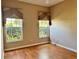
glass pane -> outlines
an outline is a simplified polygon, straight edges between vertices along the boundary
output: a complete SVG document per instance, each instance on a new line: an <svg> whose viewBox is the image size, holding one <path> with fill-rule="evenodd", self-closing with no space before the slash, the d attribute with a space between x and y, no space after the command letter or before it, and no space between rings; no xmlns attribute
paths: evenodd
<svg viewBox="0 0 79 59"><path fill-rule="evenodd" d="M22 32L23 34L22 29L22 19L9 18L6 18L6 26L5 24L6 28L5 26L6 30L6 41L9 42L13 42L22 40L23 39L22 36L23 36Z"/></svg>
<svg viewBox="0 0 79 59"><path fill-rule="evenodd" d="M49 21L47 20L39 20L39 38L49 37Z"/></svg>

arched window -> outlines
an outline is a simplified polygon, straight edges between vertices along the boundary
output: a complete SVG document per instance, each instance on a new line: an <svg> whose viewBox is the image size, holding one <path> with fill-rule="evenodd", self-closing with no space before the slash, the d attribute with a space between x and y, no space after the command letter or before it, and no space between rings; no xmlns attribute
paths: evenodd
<svg viewBox="0 0 79 59"><path fill-rule="evenodd" d="M50 27L49 26L51 25L50 20L51 22L50 12L39 11L38 13L38 17L39 29L39 38L47 38L48 37L49 39L50 33Z"/></svg>
<svg viewBox="0 0 79 59"><path fill-rule="evenodd" d="M4 31L5 31L6 42L14 42L19 41L23 39L23 18L22 13L18 10L20 9L12 8L3 8L4 18L4 29L5 27Z"/></svg>

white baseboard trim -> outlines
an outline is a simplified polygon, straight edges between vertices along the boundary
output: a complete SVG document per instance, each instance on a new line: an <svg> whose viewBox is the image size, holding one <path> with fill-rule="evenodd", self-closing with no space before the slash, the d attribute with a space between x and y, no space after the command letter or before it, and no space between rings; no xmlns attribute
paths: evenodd
<svg viewBox="0 0 79 59"><path fill-rule="evenodd" d="M58 46L59 46L66 49L77 53L77 50L75 50L71 48L69 48L60 44L54 43L55 44ZM52 44L53 44L53 43L52 42Z"/></svg>
<svg viewBox="0 0 79 59"><path fill-rule="evenodd" d="M33 44L21 46L13 48L6 49L3 51L8 51L18 49L28 47L37 45L42 44L49 43L49 41L45 42L42 42Z"/></svg>

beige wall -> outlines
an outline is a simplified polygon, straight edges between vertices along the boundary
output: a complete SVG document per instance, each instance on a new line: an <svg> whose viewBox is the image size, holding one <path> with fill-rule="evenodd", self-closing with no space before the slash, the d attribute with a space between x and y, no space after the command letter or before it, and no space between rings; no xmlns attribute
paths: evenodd
<svg viewBox="0 0 79 59"><path fill-rule="evenodd" d="M76 3L77 5L76 0L71 0L73 1L69 0L64 0L64 2L58 4L51 7L52 22L52 25L50 31L50 33L51 37L50 35L52 42L52 43L56 43L64 46L68 48L72 49L76 51L77 49L77 44L76 46L77 42L77 37L76 39L77 35L75 34L77 34L76 30L77 32L77 20L76 13L77 15L76 5Z"/></svg>
<svg viewBox="0 0 79 59"><path fill-rule="evenodd" d="M15 47L27 45L32 44L43 42L47 42L48 41L47 37L46 39L39 39L38 35L39 37L38 32L38 18L37 17L38 11L48 11L48 8L40 6L33 5L22 2L19 2L15 0L3 0L2 3L3 7L7 7L16 8L21 8L21 12L23 13L24 20L23 18L24 25L24 29L23 27L24 31L23 33L24 37L23 41L12 43L5 43L5 49L14 48Z"/></svg>
<svg viewBox="0 0 79 59"><path fill-rule="evenodd" d="M76 35L76 20L77 22L76 15L76 0L71 0L73 1L69 0L65 0L64 2L58 4L51 7L52 22L53 23L51 27L50 28L50 34L51 34L50 36L51 40L53 43L57 43L72 49L76 50L76 42L77 44L76 40L77 42ZM21 12L23 13L24 20L23 18L24 24L24 34L23 32L24 37L23 41L12 43L5 43L5 49L12 48L16 47L21 46L32 44L38 43L41 42L46 42L48 41L47 37L46 39L39 39L38 36L38 24L37 26L38 22L37 17L37 12L41 10L42 11L48 11L48 8L40 6L33 5L22 2L19 2L15 0L3 0L3 6L6 7L17 8L21 8Z"/></svg>

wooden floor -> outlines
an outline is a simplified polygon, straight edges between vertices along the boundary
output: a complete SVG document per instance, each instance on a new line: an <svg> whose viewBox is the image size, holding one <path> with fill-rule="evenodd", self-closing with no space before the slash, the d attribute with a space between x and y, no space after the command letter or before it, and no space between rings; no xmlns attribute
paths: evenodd
<svg viewBox="0 0 79 59"><path fill-rule="evenodd" d="M32 47L26 48L21 49L7 52L4 53L4 59L77 59L76 56L77 58L76 53L72 52L60 47L50 44L46 44L44 45L40 45Z"/></svg>

